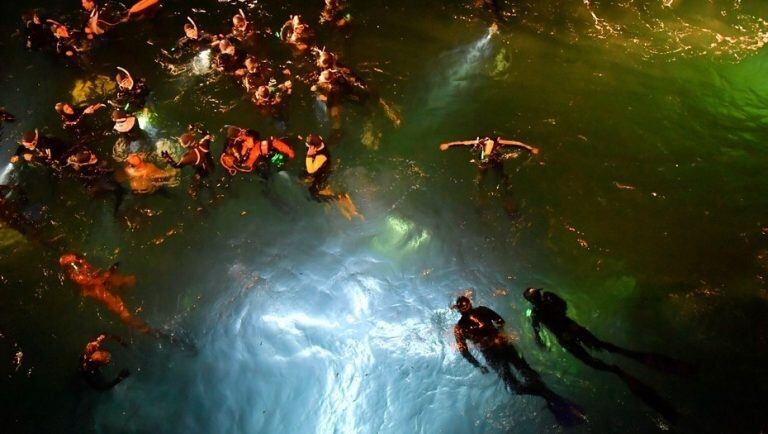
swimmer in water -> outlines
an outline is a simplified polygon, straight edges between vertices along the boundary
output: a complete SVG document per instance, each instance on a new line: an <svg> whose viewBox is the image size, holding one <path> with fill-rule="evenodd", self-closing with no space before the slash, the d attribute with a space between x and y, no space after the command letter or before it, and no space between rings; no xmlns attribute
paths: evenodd
<svg viewBox="0 0 768 434"><path fill-rule="evenodd" d="M482 170L501 167L503 163L504 155L501 151L502 148L509 147L526 150L535 156L539 153L539 149L518 141L503 139L499 137L495 138L486 137L473 140L444 143L440 145L440 150L445 151L453 147L470 147L475 154L479 157L472 161Z"/></svg>
<svg viewBox="0 0 768 434"><path fill-rule="evenodd" d="M61 169L64 163L63 158L70 146L61 140L56 138L40 135L38 130L25 132L20 141L20 145L15 155L9 160L13 164L23 162L34 165L40 165L48 167L57 171Z"/></svg>
<svg viewBox="0 0 768 434"><path fill-rule="evenodd" d="M215 40L213 36L205 32L200 31L196 23L189 17L187 17L187 23L185 23L183 28L184 32L184 36L177 42L177 47L182 48L190 47L201 48L202 46L211 44Z"/></svg>
<svg viewBox="0 0 768 434"><path fill-rule="evenodd" d="M287 80L281 84L277 84L276 80L272 79L268 85L260 85L253 94L251 99L256 106L265 109L272 109L280 106L287 101L287 99L292 93L293 86L291 81Z"/></svg>
<svg viewBox="0 0 768 434"><path fill-rule="evenodd" d="M130 373L127 369L123 369L116 378L110 381L106 380L101 369L107 367L112 361L112 356L110 352L102 346L108 340L113 340L125 348L127 348L127 343L119 337L105 334L101 334L97 338L86 345L84 352L80 357L79 372L87 383L93 388L99 391L105 391L114 387L128 377Z"/></svg>
<svg viewBox="0 0 768 434"><path fill-rule="evenodd" d="M228 37L246 44L246 45L253 44L257 34L255 27L247 18L241 9L238 14L234 15L232 19L232 27Z"/></svg>
<svg viewBox="0 0 768 434"><path fill-rule="evenodd" d="M54 107L55 111L60 115L64 129L73 130L79 137L85 128L86 119L94 114L99 110L107 106L99 103L82 106L77 108L70 104L63 102L59 102Z"/></svg>
<svg viewBox="0 0 768 434"><path fill-rule="evenodd" d="M132 192L138 194L151 194L164 187L174 186L178 184L177 175L177 170L172 168L163 170L151 163L145 161L141 155L135 154L130 154L126 160L126 164L120 177L121 180L126 179Z"/></svg>
<svg viewBox="0 0 768 434"><path fill-rule="evenodd" d="M209 133L190 126L189 131L179 138L180 143L187 151L177 163L167 151L163 151L162 156L171 167L178 169L188 166L194 168L195 174L189 192L193 197L197 197L200 186L214 169L214 162L210 152L210 145L213 139ZM197 137L198 133L202 136L199 140Z"/></svg>
<svg viewBox="0 0 768 434"><path fill-rule="evenodd" d="M66 253L60 257L59 263L65 270L69 279L79 287L81 295L98 301L118 316L123 323L143 333L148 333L152 329L142 320L133 316L121 298L109 291L115 289L135 286L135 277L123 275L117 272L117 263L107 270L101 270L94 267L81 256L73 253Z"/></svg>
<svg viewBox="0 0 768 434"><path fill-rule="evenodd" d="M213 61L213 66L220 72L227 75L233 75L239 70L242 63L241 53L237 50L234 44L227 39L222 39L214 42L212 46L216 54Z"/></svg>
<svg viewBox="0 0 768 434"><path fill-rule="evenodd" d="M351 220L356 217L364 221L364 216L358 212L356 207L348 193L337 193L332 190L328 184L328 180L331 170L330 154L326 144L322 137L311 133L306 139L305 143L307 150L305 161L305 168L304 179L307 183L309 192L311 197L318 202L335 202L340 212L349 220Z"/></svg>
<svg viewBox="0 0 768 434"><path fill-rule="evenodd" d="M87 46L83 44L80 38L79 32L71 30L65 25L50 19L46 21L50 26L50 30L54 37L56 42L56 49L57 53L61 54L71 59L75 58L78 54L87 50Z"/></svg>
<svg viewBox="0 0 768 434"><path fill-rule="evenodd" d="M453 329L458 350L465 359L484 374L489 371L469 351L467 340L471 341L483 355L487 364L500 376L509 390L514 393L540 396L546 401L548 407L561 425L570 426L585 422L586 418L580 409L548 388L542 381L538 373L534 371L519 353L503 329L505 322L495 311L483 306L473 307L468 297L460 296L453 307L461 313L461 318ZM517 379L511 368L512 366L524 379L524 383Z"/></svg>
<svg viewBox="0 0 768 434"><path fill-rule="evenodd" d="M290 45L299 53L303 52L309 48L312 37L312 33L310 28L302 19L300 15L293 15L282 27L280 33L280 39L284 42Z"/></svg>
<svg viewBox="0 0 768 434"><path fill-rule="evenodd" d="M660 371L680 375L691 375L695 369L685 363L660 354L641 352L625 349L599 339L587 329L577 323L567 315L567 303L554 293L535 288L527 288L523 294L524 298L532 304L531 318L535 340L540 347L547 348L541 337L541 325L545 326L556 338L560 346L586 365L598 370L614 373L629 387L630 391L670 422L676 421L678 414L674 407L663 399L651 388L613 364L609 364L592 356L588 350L605 351L627 357L647 366Z"/></svg>
<svg viewBox="0 0 768 434"><path fill-rule="evenodd" d="M343 27L350 23L352 15L344 13L345 5L343 5L341 0L325 0L323 9L320 16L319 24L330 24L339 27Z"/></svg>
<svg viewBox="0 0 768 434"><path fill-rule="evenodd" d="M140 110L145 106L146 100L149 90L146 85L145 80L141 79L135 80L126 68L118 67L118 72L115 78L117 86L113 105L117 108L130 112L134 112Z"/></svg>

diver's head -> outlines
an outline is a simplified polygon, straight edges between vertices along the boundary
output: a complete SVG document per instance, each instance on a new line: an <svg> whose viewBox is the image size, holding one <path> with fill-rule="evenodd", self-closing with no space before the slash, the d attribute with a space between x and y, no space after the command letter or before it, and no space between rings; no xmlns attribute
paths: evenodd
<svg viewBox="0 0 768 434"><path fill-rule="evenodd" d="M21 140L21 144L26 148L32 150L36 148L39 140L39 134L37 129L33 131L28 131L23 134Z"/></svg>
<svg viewBox="0 0 768 434"><path fill-rule="evenodd" d="M524 298L528 301L535 305L540 303L542 295L540 289L530 287L525 290L523 294Z"/></svg>
<svg viewBox="0 0 768 434"><path fill-rule="evenodd" d="M179 141L182 146L186 148L192 147L195 143L195 135L192 133L184 133L183 135L179 137Z"/></svg>
<svg viewBox="0 0 768 434"><path fill-rule="evenodd" d="M458 309L461 314L465 313L472 309L472 304L469 298L465 296L459 296L456 301L452 308Z"/></svg>
<svg viewBox="0 0 768 434"><path fill-rule="evenodd" d="M257 89L256 93L256 97L260 99L268 99L270 96L270 90L267 86L263 85Z"/></svg>
<svg viewBox="0 0 768 434"><path fill-rule="evenodd" d="M328 69L326 69L320 73L319 81L324 82L331 82L333 78L333 74L332 70Z"/></svg>
<svg viewBox="0 0 768 434"><path fill-rule="evenodd" d="M142 165L143 163L143 158L138 154L131 154L126 158L126 163L132 167L138 167Z"/></svg>
<svg viewBox="0 0 768 434"><path fill-rule="evenodd" d="M118 67L119 71L116 76L116 81L120 89L125 90L132 90L135 84L134 80L129 72L123 68L119 68Z"/></svg>
<svg viewBox="0 0 768 434"><path fill-rule="evenodd" d="M111 353L105 350L99 349L90 354L88 358L90 362L102 365L108 365L111 361Z"/></svg>
<svg viewBox="0 0 768 434"><path fill-rule="evenodd" d="M243 29L247 25L247 21L244 16L238 13L238 14L234 15L232 19L233 26L238 29Z"/></svg>
<svg viewBox="0 0 768 434"><path fill-rule="evenodd" d="M320 53L317 62L317 66L325 69L334 67L335 62L335 57L332 53L325 51L320 51Z"/></svg>
<svg viewBox="0 0 768 434"><path fill-rule="evenodd" d="M234 126L228 126L226 130L226 134L229 139L234 139L240 136L242 132L242 129Z"/></svg>
<svg viewBox="0 0 768 434"><path fill-rule="evenodd" d="M252 56L249 56L245 59L244 64L247 70L252 73L257 71L258 69L258 61L256 57L251 55Z"/></svg>
<svg viewBox="0 0 768 434"><path fill-rule="evenodd" d="M51 28L52 31L54 35L57 39L66 39L70 37L70 35L69 31L66 26L59 24L53 24Z"/></svg>
<svg viewBox="0 0 768 434"><path fill-rule="evenodd" d="M218 46L219 50L222 54L226 54L235 55L235 47L229 40L225 39L224 39L219 42Z"/></svg>
<svg viewBox="0 0 768 434"><path fill-rule="evenodd" d="M324 142L321 136L314 134L310 134L307 138L305 143L308 148L314 148L317 150L323 149L325 146Z"/></svg>
<svg viewBox="0 0 768 434"><path fill-rule="evenodd" d="M194 25L190 23L186 23L184 26L184 32L187 38L195 40L197 40L199 36L198 31L198 30Z"/></svg>
<svg viewBox="0 0 768 434"><path fill-rule="evenodd" d="M81 4L84 10L88 12L92 11L96 8L96 4L95 0L81 0Z"/></svg>
<svg viewBox="0 0 768 434"><path fill-rule="evenodd" d="M132 130L136 124L136 116L128 115L121 110L114 110L111 116L112 119L115 123L114 128L117 132L124 133L128 132Z"/></svg>
<svg viewBox="0 0 768 434"><path fill-rule="evenodd" d="M257 141L261 139L260 133L258 131L251 129L249 129L245 131L245 135L255 141Z"/></svg>
<svg viewBox="0 0 768 434"><path fill-rule="evenodd" d="M60 102L55 105L55 108L56 112L62 115L74 115L74 108L69 104Z"/></svg>

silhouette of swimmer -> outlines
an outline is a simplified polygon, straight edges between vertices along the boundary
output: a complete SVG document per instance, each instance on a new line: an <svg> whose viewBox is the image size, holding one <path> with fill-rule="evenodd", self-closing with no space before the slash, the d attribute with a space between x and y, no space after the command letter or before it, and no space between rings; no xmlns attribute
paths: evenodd
<svg viewBox="0 0 768 434"><path fill-rule="evenodd" d="M681 375L693 375L694 368L684 363L663 355L629 350L601 340L584 327L567 316L567 303L561 298L553 293L534 288L527 288L523 295L533 306L531 316L535 339L539 346L546 347L540 336L541 323L556 337L560 345L583 363L595 369L614 373L629 387L630 391L670 422L676 422L678 415L676 409L662 398L651 388L622 370L618 366L608 364L592 356L587 350L603 350L631 358L647 366L663 372Z"/></svg>
<svg viewBox="0 0 768 434"><path fill-rule="evenodd" d="M67 272L69 279L79 286L82 296L92 298L104 304L109 310L118 315L123 323L144 333L150 332L151 328L142 320L133 316L121 298L109 291L114 288L129 287L135 285L135 277L122 275L116 272L117 263L105 271L95 268L79 255L71 253L60 256L60 264Z"/></svg>
<svg viewBox="0 0 768 434"><path fill-rule="evenodd" d="M503 334L504 319L491 309L483 306L473 308L469 298L462 296L457 298L456 303L453 307L459 310L462 316L454 328L454 332L458 348L463 357L485 374L489 371L470 352L467 345L467 340L471 341L482 353L488 365L497 372L509 390L517 394L525 394L539 396L546 400L548 407L561 425L572 426L586 421L586 417L579 408L551 390L541 381L539 374L530 367L507 337ZM525 379L525 383L520 382L511 370L510 365L516 369Z"/></svg>
<svg viewBox="0 0 768 434"><path fill-rule="evenodd" d="M102 344L108 339L112 339L124 347L128 346L120 337L111 335L101 334L97 338L86 345L84 352L81 356L80 361L79 370L85 381L94 389L100 391L105 391L110 389L121 382L131 374L127 369L121 370L117 377L112 380L105 379L101 369L107 366L111 363L111 353L107 350L102 348Z"/></svg>

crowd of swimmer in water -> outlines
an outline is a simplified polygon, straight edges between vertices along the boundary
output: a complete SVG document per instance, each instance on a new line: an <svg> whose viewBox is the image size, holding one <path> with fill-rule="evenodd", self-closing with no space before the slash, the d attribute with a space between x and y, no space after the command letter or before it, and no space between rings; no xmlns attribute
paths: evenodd
<svg viewBox="0 0 768 434"><path fill-rule="evenodd" d="M40 166L59 176L76 177L90 193L114 195L114 213L119 213L124 194L147 195L178 184L179 170L187 167L194 171L189 193L196 198L202 188L215 189L209 179L217 166L210 149L215 137L200 125L190 125L178 140L185 152L176 159L168 152L154 150L136 118L143 109L150 90L145 80L134 78L126 68L117 67L114 95L108 101L87 103L80 106L62 102L55 105L64 127L77 139L72 143L34 131L24 133L11 163ZM258 109L268 116L279 117L292 92L295 78L308 83L336 122L344 100L363 102L372 96L368 85L349 68L341 65L334 54L316 47L310 25L299 16L293 16L280 28L279 38L294 50L296 56L313 56L317 70L300 77L286 67L277 67L250 54L260 34L271 32L251 21L242 10L234 16L229 34L210 34L200 30L190 17L184 27L184 35L170 53L176 59L205 50L214 50L214 69L240 83ZM473 307L468 297L460 296L452 307L462 314L454 329L458 350L467 361L485 373L489 372L469 351L467 341L471 342L512 393L541 396L560 425L571 426L588 421L584 409L552 391L518 352L503 328L505 321L489 307ZM645 384L616 365L595 358L589 350L606 351L628 357L657 370L684 376L693 375L694 367L662 355L628 350L601 340L568 317L566 303L555 294L530 287L522 294L532 305L532 324L537 344L546 347L539 334L542 324L565 350L590 367L617 375L636 396L673 424L679 418L676 409ZM33 12L25 21L26 41L28 49L52 51L75 63L95 40L117 26L152 17L162 9L160 0L142 0L126 11L110 3L101 5L92 0L82 0L85 24L82 32ZM136 285L135 277L118 273L116 264L105 270L95 267L81 255L67 252L60 256L60 265L82 295L103 304L132 329L194 349L194 343L152 327L134 314L113 290ZM264 137L252 129L226 125L224 146L217 161L228 176L252 172L266 178L296 157L290 138ZM323 138L315 133L306 136L305 175L311 196L319 201L344 201L348 218L357 214L348 195L333 193L327 185L331 155ZM113 379L106 379L101 370L111 363L111 352L104 346L109 341L128 346L120 337L102 334L86 345L79 368L85 380L97 390L107 390L130 376L126 369ZM440 144L441 151L460 146L473 149L480 172L492 170L503 174L504 148L510 147L538 154L538 149L518 141L489 137ZM36 223L20 209L24 196L22 186L2 185L0 192L0 218L5 224L36 241L49 242L36 236ZM94 120L109 108L117 140L110 159L99 155L88 144L106 131L95 128ZM326 0L319 21L322 25L345 27L352 21L341 0ZM475 0L475 4L492 12L495 22L504 18L495 0ZM0 108L0 122L14 122L15 116ZM390 119L399 124L396 113L380 100Z"/></svg>

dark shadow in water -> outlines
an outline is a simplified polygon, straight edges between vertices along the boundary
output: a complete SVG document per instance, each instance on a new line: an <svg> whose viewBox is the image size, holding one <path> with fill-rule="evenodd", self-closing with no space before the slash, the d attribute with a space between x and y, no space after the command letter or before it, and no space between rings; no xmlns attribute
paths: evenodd
<svg viewBox="0 0 768 434"><path fill-rule="evenodd" d="M487 363L503 380L507 389L514 393L538 396L545 400L549 409L561 426L574 426L586 421L586 417L580 408L554 392L543 383L538 373L534 371L504 334L502 330L505 321L495 311L483 306L473 308L468 298L460 296L455 305L463 315L454 328L454 332L458 348L464 358L484 373L488 372L467 349L467 338L481 351ZM512 372L512 367L526 380L522 383Z"/></svg>
<svg viewBox="0 0 768 434"><path fill-rule="evenodd" d="M531 317L536 341L541 346L545 346L540 336L541 323L555 336L562 347L586 365L598 370L614 373L626 384L632 393L670 422L675 422L678 418L678 411L650 387L617 366L609 364L591 355L588 350L606 351L627 357L656 370L682 376L692 376L695 372L695 367L661 354L636 351L625 349L599 339L588 330L567 316L567 303L555 294L532 288L525 290L524 296L533 306Z"/></svg>

